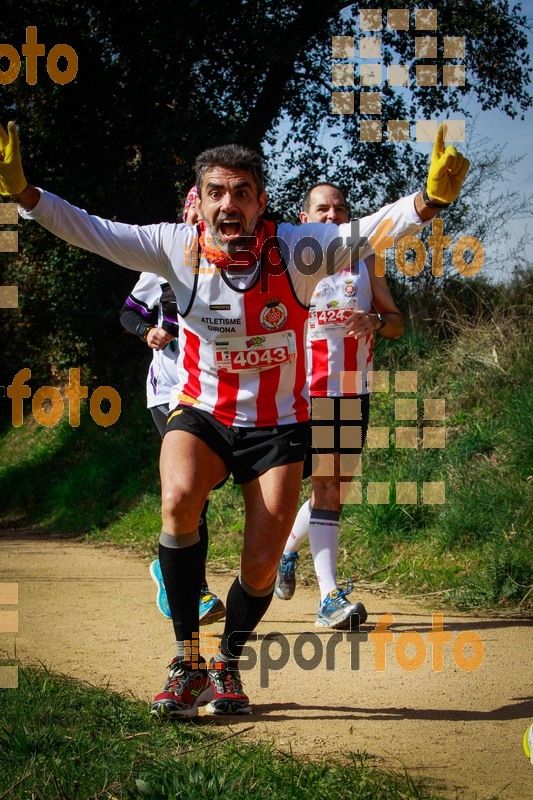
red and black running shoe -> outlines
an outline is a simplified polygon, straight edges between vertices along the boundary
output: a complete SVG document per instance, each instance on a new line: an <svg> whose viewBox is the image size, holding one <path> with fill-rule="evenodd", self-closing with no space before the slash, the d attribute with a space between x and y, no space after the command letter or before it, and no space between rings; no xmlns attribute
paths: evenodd
<svg viewBox="0 0 533 800"><path fill-rule="evenodd" d="M209 713L220 715L248 714L252 712L248 697L243 691L239 670L229 668L227 662L212 662L208 672L213 688L213 698L206 708Z"/></svg>
<svg viewBox="0 0 533 800"><path fill-rule="evenodd" d="M151 715L173 719L197 717L199 706L207 703L213 696L213 689L204 658L200 657L198 665L193 665L178 658L174 658L170 665L170 672L162 692L156 695L153 701L151 709ZM203 662L203 668L199 667Z"/></svg>

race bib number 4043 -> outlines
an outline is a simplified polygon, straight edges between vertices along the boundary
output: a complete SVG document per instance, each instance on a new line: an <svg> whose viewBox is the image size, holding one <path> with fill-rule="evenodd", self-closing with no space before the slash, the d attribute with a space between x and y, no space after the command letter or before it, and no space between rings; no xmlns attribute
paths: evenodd
<svg viewBox="0 0 533 800"><path fill-rule="evenodd" d="M281 364L292 361L296 358L296 339L294 331L290 330L281 332L269 333L248 337L228 337L216 340L213 344L215 366L217 370L229 372L258 371L272 368Z"/></svg>

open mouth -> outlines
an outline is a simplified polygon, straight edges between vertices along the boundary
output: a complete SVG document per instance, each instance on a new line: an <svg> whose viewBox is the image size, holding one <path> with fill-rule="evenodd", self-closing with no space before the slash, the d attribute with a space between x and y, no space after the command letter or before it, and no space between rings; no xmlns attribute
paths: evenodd
<svg viewBox="0 0 533 800"><path fill-rule="evenodd" d="M222 237L227 240L230 240L241 235L241 222L237 219L228 219L220 222L218 228L219 226L219 231Z"/></svg>

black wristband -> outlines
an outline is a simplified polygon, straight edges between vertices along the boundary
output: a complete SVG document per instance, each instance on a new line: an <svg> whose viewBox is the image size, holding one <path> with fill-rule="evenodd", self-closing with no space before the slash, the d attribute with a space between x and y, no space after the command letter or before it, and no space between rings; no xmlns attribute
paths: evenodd
<svg viewBox="0 0 533 800"><path fill-rule="evenodd" d="M423 200L426 206L433 209L444 209L449 207L452 203L438 203L431 200L428 195L426 187L422 191Z"/></svg>

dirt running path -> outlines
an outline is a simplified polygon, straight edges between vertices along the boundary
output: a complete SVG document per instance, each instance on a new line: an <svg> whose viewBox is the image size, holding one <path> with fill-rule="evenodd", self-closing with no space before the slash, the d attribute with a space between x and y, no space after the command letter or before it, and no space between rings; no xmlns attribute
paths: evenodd
<svg viewBox="0 0 533 800"><path fill-rule="evenodd" d="M533 721L532 673L533 631L531 620L445 615L445 629L452 633L452 642L460 632L475 630L483 639L485 651L483 664L470 674L455 665L451 645L445 646L443 672L432 671L428 636L433 608L423 608L405 600L368 594L359 595L371 613L365 629L371 632L380 614L394 613L394 643L404 631L420 632L428 649L425 663L416 671L408 672L396 663L393 644L388 644L386 670L375 671L375 645L370 641L360 644L360 669L351 669L350 644L345 641L336 646L334 670L326 670L325 659L313 670L304 670L295 662L293 646L302 632L318 634L302 651L307 660L323 645L324 651L331 635L314 628L317 594L314 588L299 588L291 603L274 600L258 633L283 632L292 653L283 669L266 671L267 661L242 675L255 710L252 716L230 719L233 731L252 725L254 730L243 736L273 738L279 748L314 757L364 750L375 755L379 764L429 777L450 797L456 797L456 786L463 800L526 800L533 797L533 769L522 752L521 739L528 722ZM156 611L154 587L144 561L111 548L98 548L68 541L4 534L0 537L0 583L19 583L19 634L0 634L0 649L13 655L15 640L17 657L24 663L39 661L56 671L97 684L103 681L148 700L162 687L173 648L171 625ZM278 659L281 646L265 639L254 644L255 652ZM213 575L211 587L223 597L232 579L228 575ZM200 713L210 723L226 726L229 722ZM220 634L221 622L202 630Z"/></svg>

